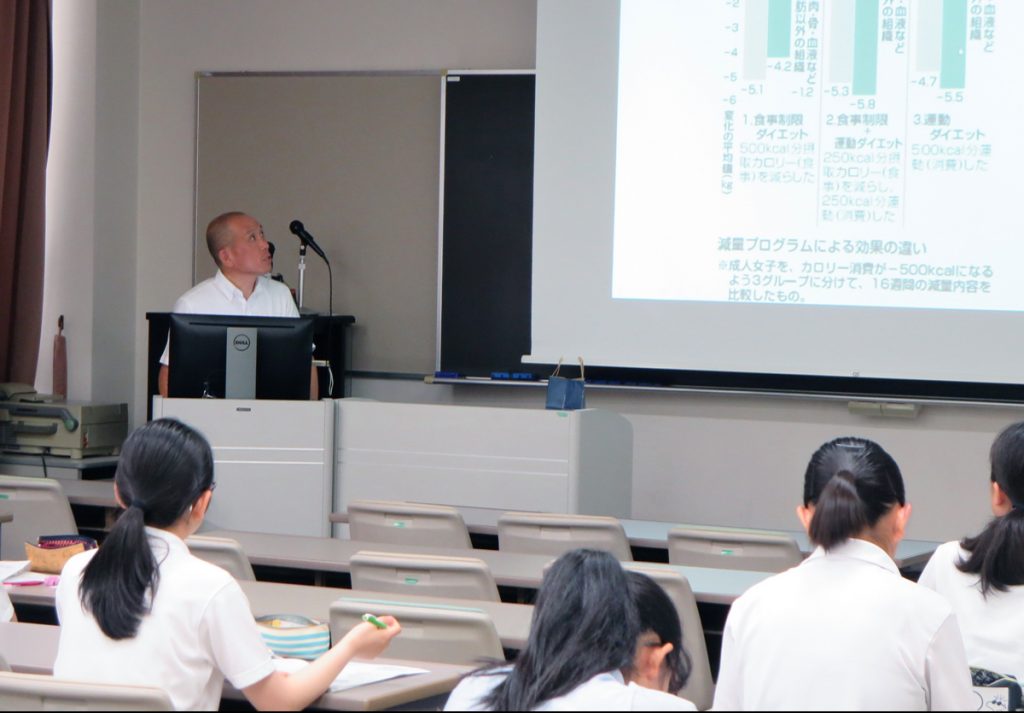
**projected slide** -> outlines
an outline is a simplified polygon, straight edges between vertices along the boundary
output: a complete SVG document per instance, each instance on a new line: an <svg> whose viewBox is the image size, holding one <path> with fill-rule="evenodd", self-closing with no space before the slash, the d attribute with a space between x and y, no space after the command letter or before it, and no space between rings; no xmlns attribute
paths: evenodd
<svg viewBox="0 0 1024 713"><path fill-rule="evenodd" d="M1024 21L1022 0L702 0L622 0L620 19L612 290L614 299L974 310L1024 310Z"/></svg>

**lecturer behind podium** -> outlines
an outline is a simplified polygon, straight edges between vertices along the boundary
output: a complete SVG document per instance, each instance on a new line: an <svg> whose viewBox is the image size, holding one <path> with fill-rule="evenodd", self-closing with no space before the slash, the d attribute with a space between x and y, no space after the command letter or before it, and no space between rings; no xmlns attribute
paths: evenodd
<svg viewBox="0 0 1024 713"><path fill-rule="evenodd" d="M261 224L246 213L233 211L219 215L209 223L206 233L207 247L218 268L217 275L196 285L185 293L176 301L173 309L175 313L278 317L298 317L299 313L290 290L287 286L266 276L272 269L272 255ZM168 397L169 369L169 342L160 360L161 365L158 380L159 394ZM315 368L311 366L310 399L318 400L318 382Z"/></svg>

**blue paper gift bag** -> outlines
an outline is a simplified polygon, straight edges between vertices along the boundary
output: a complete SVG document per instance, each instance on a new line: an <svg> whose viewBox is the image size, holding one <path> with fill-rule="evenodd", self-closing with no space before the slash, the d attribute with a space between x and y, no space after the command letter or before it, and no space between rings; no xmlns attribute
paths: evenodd
<svg viewBox="0 0 1024 713"><path fill-rule="evenodd" d="M584 363L581 357L579 360L581 373L579 378L572 379L560 376L561 359L554 372L548 379L546 398L546 409L571 410L586 408L585 397Z"/></svg>

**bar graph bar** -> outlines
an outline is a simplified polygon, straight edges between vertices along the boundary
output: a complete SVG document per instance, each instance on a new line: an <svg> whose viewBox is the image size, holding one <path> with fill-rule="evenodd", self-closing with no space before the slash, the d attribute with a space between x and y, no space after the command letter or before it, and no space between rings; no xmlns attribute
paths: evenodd
<svg viewBox="0 0 1024 713"><path fill-rule="evenodd" d="M940 80L940 87L946 89L961 89L965 87L966 73L967 8L967 0L943 0L942 15L942 42Z"/></svg>
<svg viewBox="0 0 1024 713"><path fill-rule="evenodd" d="M792 0L769 0L768 11L767 58L784 58L790 55Z"/></svg>
<svg viewBox="0 0 1024 713"><path fill-rule="evenodd" d="M918 0L918 6L916 10L916 38L915 69L920 72L931 73L940 71L941 66L943 35L942 30L943 0Z"/></svg>
<svg viewBox="0 0 1024 713"><path fill-rule="evenodd" d="M744 12L744 41L743 74L745 79L752 80L762 80L766 78L769 16L769 0L748 0L745 5Z"/></svg>
<svg viewBox="0 0 1024 713"><path fill-rule="evenodd" d="M872 95L876 93L877 83L879 12L879 0L856 0L855 14L852 91L854 95Z"/></svg>
<svg viewBox="0 0 1024 713"><path fill-rule="evenodd" d="M852 82L853 76L853 35L849 29L854 26L855 18L855 0L833 0L830 9L829 18L830 29L829 40L829 81L838 84L843 83L848 84Z"/></svg>

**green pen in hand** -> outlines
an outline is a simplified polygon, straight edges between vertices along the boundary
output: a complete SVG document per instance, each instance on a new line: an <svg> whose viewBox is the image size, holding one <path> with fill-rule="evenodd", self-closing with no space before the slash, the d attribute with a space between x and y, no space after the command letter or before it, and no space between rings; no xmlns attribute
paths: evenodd
<svg viewBox="0 0 1024 713"><path fill-rule="evenodd" d="M363 621L371 624L379 629L386 629L387 625L382 621L372 614L366 613L361 617Z"/></svg>

